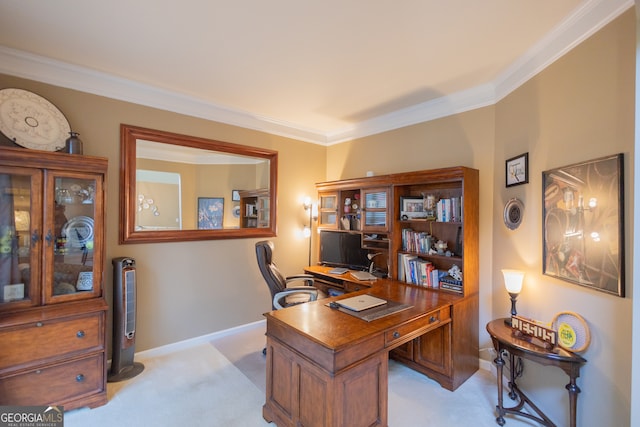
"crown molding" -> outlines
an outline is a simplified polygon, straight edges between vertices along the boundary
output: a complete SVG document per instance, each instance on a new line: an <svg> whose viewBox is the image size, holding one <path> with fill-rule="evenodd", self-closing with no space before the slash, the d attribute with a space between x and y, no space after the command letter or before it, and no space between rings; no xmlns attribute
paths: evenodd
<svg viewBox="0 0 640 427"><path fill-rule="evenodd" d="M515 62L492 82L361 122L349 127L326 133L242 111L228 108L196 98L100 72L2 46L0 46L0 72L7 74L106 97L227 124L321 145L332 145L471 110L496 103L580 43L634 5L634 0L589 0Z"/></svg>
<svg viewBox="0 0 640 427"><path fill-rule="evenodd" d="M326 137L322 132L306 129L302 127L249 113L224 107L196 98L122 78L105 73L22 51L0 46L0 73L11 75L110 98L182 114L264 132L313 143L326 144Z"/></svg>

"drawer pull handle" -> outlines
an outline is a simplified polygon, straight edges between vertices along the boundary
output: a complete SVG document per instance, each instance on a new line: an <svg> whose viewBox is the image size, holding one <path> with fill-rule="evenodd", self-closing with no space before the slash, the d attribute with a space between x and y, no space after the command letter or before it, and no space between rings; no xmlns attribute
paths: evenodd
<svg viewBox="0 0 640 427"><path fill-rule="evenodd" d="M37 375L41 374L42 371L39 369L35 371L35 374L39 374Z"/></svg>
<svg viewBox="0 0 640 427"><path fill-rule="evenodd" d="M36 325L36 327L42 327L43 325L43 323L41 322L37 322Z"/></svg>
<svg viewBox="0 0 640 427"><path fill-rule="evenodd" d="M355 291L359 291L360 289L359 285L358 287L357 285L354 289Z"/></svg>
<svg viewBox="0 0 640 427"><path fill-rule="evenodd" d="M435 316L431 316L429 320L430 323L436 322L439 319Z"/></svg>
<svg viewBox="0 0 640 427"><path fill-rule="evenodd" d="M394 331L393 334L393 338L397 338L396 339L400 337L400 333L398 331Z"/></svg>
<svg viewBox="0 0 640 427"><path fill-rule="evenodd" d="M78 374L76 377L76 381L79 382L84 382L85 378L86 377L82 374Z"/></svg>
<svg viewBox="0 0 640 427"><path fill-rule="evenodd" d="M85 336L85 332L82 330L78 330L76 334L77 338L84 338Z"/></svg>

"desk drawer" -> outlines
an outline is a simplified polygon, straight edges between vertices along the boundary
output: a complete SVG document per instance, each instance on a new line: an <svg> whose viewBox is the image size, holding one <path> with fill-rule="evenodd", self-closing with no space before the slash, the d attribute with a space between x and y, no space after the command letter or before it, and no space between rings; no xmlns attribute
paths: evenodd
<svg viewBox="0 0 640 427"><path fill-rule="evenodd" d="M103 313L95 313L84 317L37 322L33 322L25 325L0 331L0 371L5 369L81 351L104 349L103 336Z"/></svg>
<svg viewBox="0 0 640 427"><path fill-rule="evenodd" d="M104 354L99 354L87 358L33 370L22 374L0 379L0 405L48 405L54 403L66 401L73 398L93 393L102 392L104 385Z"/></svg>
<svg viewBox="0 0 640 427"><path fill-rule="evenodd" d="M385 336L385 347L390 348L396 347L408 341L421 335L427 331L433 329L446 322L450 321L450 307L444 307L444 308L430 312L423 316L415 320L386 331Z"/></svg>

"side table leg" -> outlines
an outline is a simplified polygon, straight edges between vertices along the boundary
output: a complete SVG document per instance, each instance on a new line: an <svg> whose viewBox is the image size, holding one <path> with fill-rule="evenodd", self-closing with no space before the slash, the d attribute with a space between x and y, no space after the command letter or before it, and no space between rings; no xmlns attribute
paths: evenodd
<svg viewBox="0 0 640 427"><path fill-rule="evenodd" d="M576 382L576 378L572 376L570 379L570 383L566 385L565 389L567 389L569 393L570 411L570 427L576 427L577 400L578 395L581 391L579 387L577 386Z"/></svg>
<svg viewBox="0 0 640 427"><path fill-rule="evenodd" d="M494 362L497 368L497 378L498 400L498 404L496 407L497 415L496 419L496 423L501 426L504 426L505 422L504 416L506 412L504 411L503 400L503 383L502 379L503 373L503 369L505 362L503 358L500 350L498 350L498 355L495 359Z"/></svg>

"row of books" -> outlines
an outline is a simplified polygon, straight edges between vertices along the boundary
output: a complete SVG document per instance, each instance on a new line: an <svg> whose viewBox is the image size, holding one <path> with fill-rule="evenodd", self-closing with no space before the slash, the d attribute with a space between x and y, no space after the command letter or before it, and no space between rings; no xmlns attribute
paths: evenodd
<svg viewBox="0 0 640 427"><path fill-rule="evenodd" d="M436 205L436 220L440 222L461 222L463 217L462 208L462 197L454 197L450 198L444 198L439 200Z"/></svg>
<svg viewBox="0 0 640 427"><path fill-rule="evenodd" d="M446 270L439 270L429 261L410 254L398 253L398 280L411 284L431 288L440 288L459 293L463 293L463 284L461 280L457 280L450 276Z"/></svg>
<svg viewBox="0 0 640 427"><path fill-rule="evenodd" d="M404 228L406 229L402 229L402 250L419 253L428 253L432 246L433 242L433 236L426 232L419 232L409 228Z"/></svg>

